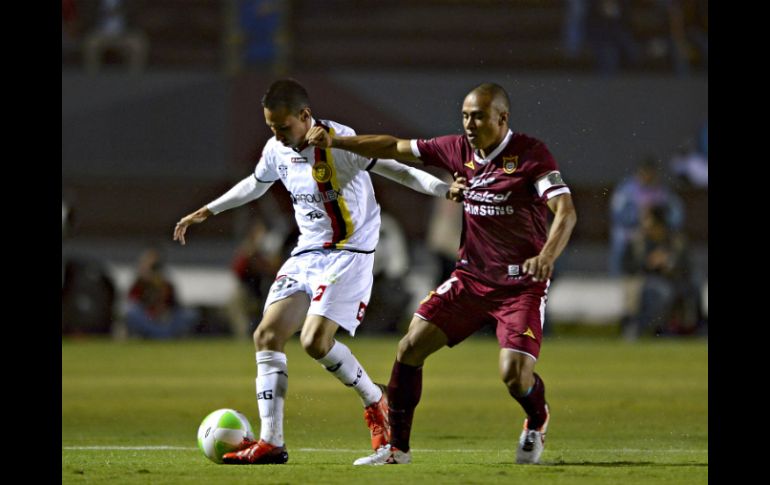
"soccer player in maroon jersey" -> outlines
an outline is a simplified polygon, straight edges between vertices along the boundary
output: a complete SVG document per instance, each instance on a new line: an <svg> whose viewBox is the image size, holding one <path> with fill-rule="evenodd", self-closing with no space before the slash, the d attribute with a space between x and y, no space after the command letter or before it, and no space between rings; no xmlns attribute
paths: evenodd
<svg viewBox="0 0 770 485"><path fill-rule="evenodd" d="M549 419L543 380L534 371L541 344L546 296L555 261L565 248L576 222L576 215L569 189L562 179L557 163L541 141L509 129L510 102L506 91L498 84L484 83L471 90L464 100L462 108L464 135L451 135L428 139L407 140L385 135L331 136L324 130L313 128L306 134L309 143L322 147L340 148L369 157L391 158L441 167L456 175L456 185L465 183L462 236L455 270L450 278L429 294L417 310L406 335L400 340L388 387L391 441L369 456L355 460L355 465L410 464L409 440L414 412L421 396L423 363L428 356L444 346L455 346L487 323L494 323L500 347L499 365L501 377L510 394L523 408L527 415L517 449L517 463L539 463ZM547 208L555 214L548 230Z"/></svg>

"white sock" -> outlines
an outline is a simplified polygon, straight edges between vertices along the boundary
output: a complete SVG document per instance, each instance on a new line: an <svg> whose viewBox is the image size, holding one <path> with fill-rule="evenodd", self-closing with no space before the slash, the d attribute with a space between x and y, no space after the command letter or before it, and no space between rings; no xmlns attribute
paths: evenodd
<svg viewBox="0 0 770 485"><path fill-rule="evenodd" d="M371 379L347 346L335 340L336 341L327 355L316 360L322 365L346 386L354 388L361 398L365 406L378 402L382 396L382 391Z"/></svg>
<svg viewBox="0 0 770 485"><path fill-rule="evenodd" d="M285 353L274 351L257 351L256 355L257 369L256 388L258 405L261 422L260 439L277 446L284 446L283 421L284 402L288 386L287 359Z"/></svg>

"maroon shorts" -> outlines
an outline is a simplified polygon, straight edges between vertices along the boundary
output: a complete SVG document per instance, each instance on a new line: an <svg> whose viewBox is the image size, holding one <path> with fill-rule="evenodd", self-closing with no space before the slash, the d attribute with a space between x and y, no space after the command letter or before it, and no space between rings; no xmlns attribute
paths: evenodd
<svg viewBox="0 0 770 485"><path fill-rule="evenodd" d="M448 346L453 347L487 324L496 325L496 333L500 347L524 352L538 359L542 339L547 283L532 283L503 288L488 286L460 271L454 271L449 279L429 294L414 314L436 325L448 336Z"/></svg>

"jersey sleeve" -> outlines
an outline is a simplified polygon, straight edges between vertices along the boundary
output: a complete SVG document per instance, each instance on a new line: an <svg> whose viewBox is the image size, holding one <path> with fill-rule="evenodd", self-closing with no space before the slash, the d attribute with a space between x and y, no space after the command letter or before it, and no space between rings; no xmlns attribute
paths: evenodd
<svg viewBox="0 0 770 485"><path fill-rule="evenodd" d="M358 169L368 171L372 169L377 163L378 159L374 158L368 158L351 152L345 151L340 151L344 154L342 158L345 162Z"/></svg>
<svg viewBox="0 0 770 485"><path fill-rule="evenodd" d="M446 194L450 186L446 183L427 172L418 169L401 163L391 159L374 159L371 171L421 193L442 197Z"/></svg>
<svg viewBox="0 0 770 485"><path fill-rule="evenodd" d="M425 164L439 167L447 170L451 172L461 171L463 161L459 141L460 137L453 135L449 135L428 139L415 139L411 141L413 155L422 160Z"/></svg>
<svg viewBox="0 0 770 485"><path fill-rule="evenodd" d="M278 180L279 176L275 168L275 164L270 154L269 148L265 147L254 171L254 175L257 181L261 183L270 183Z"/></svg>
<svg viewBox="0 0 770 485"><path fill-rule="evenodd" d="M548 200L558 195L571 192L563 179L556 161L550 152L542 142L537 142L528 153L528 161L535 163L532 172L534 175L534 185L539 197L543 197Z"/></svg>

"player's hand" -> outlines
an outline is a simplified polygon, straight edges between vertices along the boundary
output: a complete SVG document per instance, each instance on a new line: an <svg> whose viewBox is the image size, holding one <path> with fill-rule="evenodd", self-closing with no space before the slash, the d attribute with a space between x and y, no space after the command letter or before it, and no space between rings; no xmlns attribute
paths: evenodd
<svg viewBox="0 0 770 485"><path fill-rule="evenodd" d="M448 191L447 190L446 198L450 200L458 203L464 201L464 192L468 189L467 182L467 178L460 176L459 178L457 171L454 174L454 179Z"/></svg>
<svg viewBox="0 0 770 485"><path fill-rule="evenodd" d="M554 264L554 258L541 254L528 259L523 264L522 269L524 273L532 276L534 282L544 281L552 276Z"/></svg>
<svg viewBox="0 0 770 485"><path fill-rule="evenodd" d="M306 137L307 142L311 145L317 146L323 149L330 148L332 144L332 140L330 134L320 126L314 126L306 133Z"/></svg>
<svg viewBox="0 0 770 485"><path fill-rule="evenodd" d="M187 228L192 224L200 223L206 220L212 213L208 208L204 207L182 218L175 226L173 236L173 241L179 241L182 245L186 245L185 235Z"/></svg>

